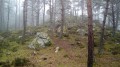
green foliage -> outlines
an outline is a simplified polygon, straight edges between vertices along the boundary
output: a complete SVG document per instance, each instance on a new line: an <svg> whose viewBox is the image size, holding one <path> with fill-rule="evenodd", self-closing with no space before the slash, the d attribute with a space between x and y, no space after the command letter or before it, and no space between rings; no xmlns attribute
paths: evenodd
<svg viewBox="0 0 120 67"><path fill-rule="evenodd" d="M114 55L120 54L120 45L117 45L112 48L110 48L110 52Z"/></svg>
<svg viewBox="0 0 120 67"><path fill-rule="evenodd" d="M79 28L75 26L73 27L69 27L68 29L68 33L71 34L77 34L76 30L77 32L77 28L78 30Z"/></svg>
<svg viewBox="0 0 120 67"><path fill-rule="evenodd" d="M28 59L24 58L15 58L15 59L12 63L15 67L18 66L23 66L27 64L29 62L30 62Z"/></svg>
<svg viewBox="0 0 120 67"><path fill-rule="evenodd" d="M5 61L7 62L0 62L0 66L3 67L11 67L11 65L10 61Z"/></svg>
<svg viewBox="0 0 120 67"><path fill-rule="evenodd" d="M4 39L5 40L0 40L0 49L7 49L10 45L8 41Z"/></svg>
<svg viewBox="0 0 120 67"><path fill-rule="evenodd" d="M0 34L2 37L6 38L10 36L11 36L11 32L7 31L9 32L4 32Z"/></svg>
<svg viewBox="0 0 120 67"><path fill-rule="evenodd" d="M98 41L100 41L99 38L100 37L95 36L94 39L94 47L98 47L98 46L100 42Z"/></svg>
<svg viewBox="0 0 120 67"><path fill-rule="evenodd" d="M17 35L12 35L7 39L11 42L15 42L14 41L18 43L20 42L20 40Z"/></svg>
<svg viewBox="0 0 120 67"><path fill-rule="evenodd" d="M14 53L15 52L18 50L18 46L16 46L11 49Z"/></svg>

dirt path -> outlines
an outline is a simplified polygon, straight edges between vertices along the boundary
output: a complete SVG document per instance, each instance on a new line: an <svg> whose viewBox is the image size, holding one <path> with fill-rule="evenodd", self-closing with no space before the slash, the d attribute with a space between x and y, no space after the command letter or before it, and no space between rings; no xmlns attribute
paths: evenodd
<svg viewBox="0 0 120 67"><path fill-rule="evenodd" d="M70 45L70 42L68 40L64 40L57 37L51 36L51 38L53 41L56 47L59 47L64 49L67 53L69 58L71 59L75 59L75 55L72 47L74 46Z"/></svg>

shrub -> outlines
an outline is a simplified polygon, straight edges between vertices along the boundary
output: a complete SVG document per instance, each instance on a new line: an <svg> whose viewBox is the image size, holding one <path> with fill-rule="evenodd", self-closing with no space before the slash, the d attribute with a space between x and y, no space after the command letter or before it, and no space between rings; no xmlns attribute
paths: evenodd
<svg viewBox="0 0 120 67"><path fill-rule="evenodd" d="M18 46L14 47L13 46L12 51L15 52L18 50Z"/></svg>
<svg viewBox="0 0 120 67"><path fill-rule="evenodd" d="M96 37L94 39L94 47L98 47L100 42L99 43L99 39L100 38Z"/></svg>
<svg viewBox="0 0 120 67"><path fill-rule="evenodd" d="M30 61L28 59L24 58L15 58L15 60L11 63L15 66L24 66Z"/></svg>
<svg viewBox="0 0 120 67"><path fill-rule="evenodd" d="M5 49L9 47L10 45L8 41L6 40L0 40L0 49Z"/></svg>
<svg viewBox="0 0 120 67"><path fill-rule="evenodd" d="M120 45L117 45L112 48L110 48L110 52L114 55L120 54Z"/></svg>
<svg viewBox="0 0 120 67"><path fill-rule="evenodd" d="M11 32L7 31L9 32L5 32L1 33L1 36L5 38L9 37L10 35L11 37Z"/></svg>
<svg viewBox="0 0 120 67"><path fill-rule="evenodd" d="M11 67L11 63L8 61L4 62L0 62L1 67Z"/></svg>

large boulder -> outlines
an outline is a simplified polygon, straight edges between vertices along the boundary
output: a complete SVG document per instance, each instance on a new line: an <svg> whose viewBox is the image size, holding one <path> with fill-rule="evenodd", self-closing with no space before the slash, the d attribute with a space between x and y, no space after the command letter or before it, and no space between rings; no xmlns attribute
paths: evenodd
<svg viewBox="0 0 120 67"><path fill-rule="evenodd" d="M48 34L41 32L37 32L36 36L33 40L28 47L32 49L38 49L42 47L43 48L47 46L50 46L51 44L50 38L49 38Z"/></svg>

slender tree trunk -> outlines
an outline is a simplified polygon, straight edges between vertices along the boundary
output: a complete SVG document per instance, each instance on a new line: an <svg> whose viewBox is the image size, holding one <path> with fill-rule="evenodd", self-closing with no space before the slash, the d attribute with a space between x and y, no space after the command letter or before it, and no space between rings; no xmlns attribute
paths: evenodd
<svg viewBox="0 0 120 67"><path fill-rule="evenodd" d="M117 5L117 9L116 18L116 26L115 24L116 28L116 31L118 27L119 17L120 13L119 12L119 8L120 10L119 5Z"/></svg>
<svg viewBox="0 0 120 67"><path fill-rule="evenodd" d="M21 13L20 8L20 0L19 1L19 30L21 27L21 23L20 18L21 20L20 13Z"/></svg>
<svg viewBox="0 0 120 67"><path fill-rule="evenodd" d="M40 6L40 0L38 0L37 5L37 15L36 22L36 26L39 26L39 20L40 10L39 6L40 8L39 4Z"/></svg>
<svg viewBox="0 0 120 67"><path fill-rule="evenodd" d="M103 45L104 47L103 43L104 45L104 32L105 28L106 18L108 13L109 1L110 0L107 0L106 3L106 7L104 15L103 23L101 29L100 42L99 49L98 50L98 54L102 54L103 50Z"/></svg>
<svg viewBox="0 0 120 67"><path fill-rule="evenodd" d="M17 29L17 0L16 1L16 9L15 20L15 29Z"/></svg>
<svg viewBox="0 0 120 67"><path fill-rule="evenodd" d="M9 18L10 12L10 0L9 0L8 5L8 16L7 27L7 31L9 31L9 20L10 16Z"/></svg>
<svg viewBox="0 0 120 67"><path fill-rule="evenodd" d="M53 17L52 10L53 12L52 8L53 10L52 5L52 0L50 0L50 6L49 4L50 8L50 26L52 33L53 31Z"/></svg>
<svg viewBox="0 0 120 67"><path fill-rule="evenodd" d="M65 13L64 4L63 0L61 0L61 7L62 5L61 13L62 11L61 18L61 27L60 38L64 37L63 36L63 32L65 20Z"/></svg>
<svg viewBox="0 0 120 67"><path fill-rule="evenodd" d="M88 19L88 58L87 67L93 67L93 57L94 59L93 55L94 47L94 42L93 29L93 21L92 8L92 0L87 0L87 5Z"/></svg>
<svg viewBox="0 0 120 67"><path fill-rule="evenodd" d="M37 14L36 21L36 25L38 28L39 24L39 17L40 13L38 9Z"/></svg>
<svg viewBox="0 0 120 67"><path fill-rule="evenodd" d="M32 19L32 24L31 22L32 25L30 26L34 26L34 1L32 0L32 15L31 13Z"/></svg>
<svg viewBox="0 0 120 67"><path fill-rule="evenodd" d="M44 0L44 7L43 18L43 26L45 22L45 4L46 0Z"/></svg>
<svg viewBox="0 0 120 67"><path fill-rule="evenodd" d="M26 35L25 37L26 32L27 20L27 10L28 2L27 4L28 0L26 0L24 1L23 10L23 29L24 27L23 32L23 37L22 41L23 39L22 43L26 42L25 41Z"/></svg>
<svg viewBox="0 0 120 67"><path fill-rule="evenodd" d="M56 0L55 1L55 5L54 8L55 6L54 11L54 24L56 20Z"/></svg>
<svg viewBox="0 0 120 67"><path fill-rule="evenodd" d="M84 10L84 0L82 0L82 6L81 4L82 12L82 22L83 22Z"/></svg>
<svg viewBox="0 0 120 67"><path fill-rule="evenodd" d="M112 17L113 25L113 29L112 34L113 32L113 38L115 35L115 31L116 33L115 29L116 31L115 20L115 16L114 9L114 5L112 1Z"/></svg>
<svg viewBox="0 0 120 67"><path fill-rule="evenodd" d="M1 0L0 3L0 33L2 31L2 27L3 19L2 9L4 5L3 4L3 0Z"/></svg>

